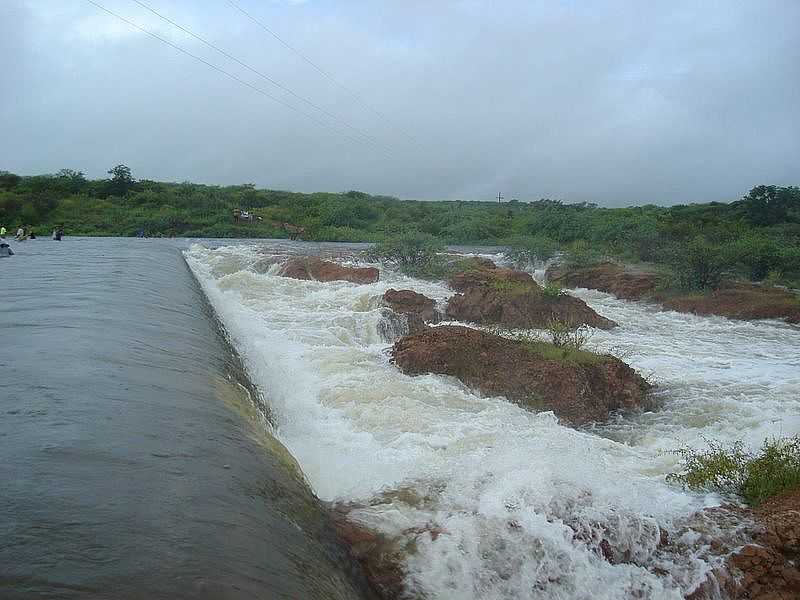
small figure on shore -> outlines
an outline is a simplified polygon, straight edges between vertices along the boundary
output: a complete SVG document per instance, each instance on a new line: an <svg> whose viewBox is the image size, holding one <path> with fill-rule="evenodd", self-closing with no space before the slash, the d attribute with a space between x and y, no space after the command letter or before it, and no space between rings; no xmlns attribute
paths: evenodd
<svg viewBox="0 0 800 600"><path fill-rule="evenodd" d="M14 254L13 250L10 247L8 243L2 242L4 243L0 243L0 258L13 256Z"/></svg>
<svg viewBox="0 0 800 600"><path fill-rule="evenodd" d="M6 230L5 226L0 226L0 239L5 239L6 233L7 235L7 228Z"/></svg>
<svg viewBox="0 0 800 600"><path fill-rule="evenodd" d="M28 239L36 239L36 236L31 226L29 225L27 228L27 235Z"/></svg>
<svg viewBox="0 0 800 600"><path fill-rule="evenodd" d="M64 234L63 227L64 226L57 226L53 231L52 235L52 239L56 241L61 241Z"/></svg>
<svg viewBox="0 0 800 600"><path fill-rule="evenodd" d="M24 229L21 225L17 230L15 238L18 241L24 241L26 238Z"/></svg>

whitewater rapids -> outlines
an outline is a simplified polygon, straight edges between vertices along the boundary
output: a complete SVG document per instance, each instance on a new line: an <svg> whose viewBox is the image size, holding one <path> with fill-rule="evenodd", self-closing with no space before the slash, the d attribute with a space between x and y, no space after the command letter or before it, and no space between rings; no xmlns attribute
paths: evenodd
<svg viewBox="0 0 800 600"><path fill-rule="evenodd" d="M700 534L686 530L685 519L696 510L720 503L715 496L690 494L664 482L678 460L669 451L683 445L702 447L707 439L758 445L768 436L800 433L800 328L776 322L742 322L664 312L646 304L622 301L595 291L574 292L599 313L620 323L620 328L596 334L590 344L618 355L657 384L661 410L615 421L588 431L559 426L552 413L532 413L501 398L479 398L454 379L438 376L408 377L388 362L388 344L378 333L382 315L377 300L388 288L412 289L442 302L453 293L446 287L382 270L380 282L369 285L291 280L275 275L281 249L260 245L239 245L211 249L194 245L184 254L269 407L274 433L296 458L313 489L322 500L370 504L354 516L391 536L415 535L416 543L405 564L409 589L431 599L680 599L702 581L715 562ZM613 565L597 549L603 537L630 559ZM662 531L680 537L680 552L661 548Z"/></svg>

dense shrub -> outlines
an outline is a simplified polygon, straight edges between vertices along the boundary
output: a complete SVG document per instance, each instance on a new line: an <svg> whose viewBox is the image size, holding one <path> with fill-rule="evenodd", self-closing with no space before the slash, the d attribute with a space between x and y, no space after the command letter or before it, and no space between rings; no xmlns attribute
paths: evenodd
<svg viewBox="0 0 800 600"><path fill-rule="evenodd" d="M782 249L779 241L759 233L747 233L731 244L731 256L732 260L742 265L752 281L759 281L764 279L771 270L783 268Z"/></svg>
<svg viewBox="0 0 800 600"><path fill-rule="evenodd" d="M669 258L674 274L674 286L689 290L701 290L714 289L718 287L726 271L730 270L732 262L729 249L722 246L708 242L705 238L698 236L684 244L675 244L672 248Z"/></svg>
<svg viewBox="0 0 800 600"><path fill-rule="evenodd" d="M564 258L564 264L571 268L578 268L591 266L600 262L603 258L599 250L586 240L577 240L568 246Z"/></svg>
<svg viewBox="0 0 800 600"><path fill-rule="evenodd" d="M788 439L767 439L758 451L747 451L741 442L726 446L710 442L707 449L699 450L684 448L676 452L682 459L681 471L668 475L668 480L682 484L691 489L741 496L748 504L756 505L773 496L800 487L800 437L796 436Z"/></svg>
<svg viewBox="0 0 800 600"><path fill-rule="evenodd" d="M406 274L417 276L439 276L445 267L444 262L440 254L445 248L441 240L429 234L411 230L388 238L374 246L368 254L386 264L394 266Z"/></svg>

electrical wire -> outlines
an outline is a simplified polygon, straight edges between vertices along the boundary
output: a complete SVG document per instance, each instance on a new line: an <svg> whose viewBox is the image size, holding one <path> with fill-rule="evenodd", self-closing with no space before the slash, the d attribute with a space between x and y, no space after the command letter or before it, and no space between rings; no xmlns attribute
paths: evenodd
<svg viewBox="0 0 800 600"><path fill-rule="evenodd" d="M323 76L343 90L391 127L402 134L410 140L416 143L417 141L413 136L397 126L393 124L389 118L366 102L360 94L341 82L331 74L320 66L306 55L285 40L261 21L248 12L233 0L226 0L228 4L248 18L275 39L286 48L298 56Z"/></svg>
<svg viewBox="0 0 800 600"><path fill-rule="evenodd" d="M336 132L358 145L362 142L345 132L323 121L272 95L268 92L248 82L218 66L192 53L180 46L154 33L98 3L94 0L85 0L89 3L140 31L184 54L198 61L244 86L305 117L326 128Z"/></svg>
<svg viewBox="0 0 800 600"><path fill-rule="evenodd" d="M334 121L346 127L357 134L364 137L364 139L372 143L379 144L379 142L372 136L356 127L308 99L298 94L289 88L264 73L253 67L185 27L155 10L150 6L140 0L132 0L132 1L161 19L179 29L227 58L231 60L275 86L330 118Z"/></svg>

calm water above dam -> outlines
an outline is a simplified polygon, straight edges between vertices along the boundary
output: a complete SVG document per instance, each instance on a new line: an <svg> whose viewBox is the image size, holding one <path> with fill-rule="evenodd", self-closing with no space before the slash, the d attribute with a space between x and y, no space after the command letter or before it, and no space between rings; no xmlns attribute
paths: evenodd
<svg viewBox="0 0 800 600"><path fill-rule="evenodd" d="M67 239L60 243L45 239L12 244L17 255L0 261L0 599L9 600L35 598L172 599L329 598L346 599L362 597L347 575L348 565L312 495L298 477L296 468L269 434L247 391L236 356L219 333L213 315L181 255L185 240Z"/></svg>

